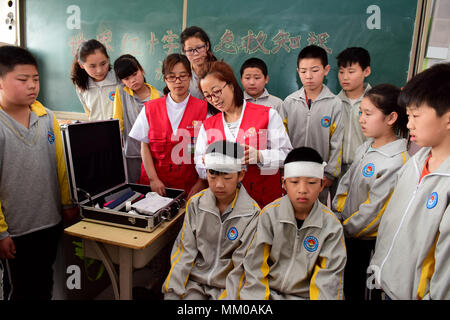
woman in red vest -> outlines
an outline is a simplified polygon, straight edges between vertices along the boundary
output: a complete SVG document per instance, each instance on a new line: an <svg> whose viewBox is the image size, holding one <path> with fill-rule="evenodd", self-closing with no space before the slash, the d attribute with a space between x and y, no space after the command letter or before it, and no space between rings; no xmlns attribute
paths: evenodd
<svg viewBox="0 0 450 320"><path fill-rule="evenodd" d="M200 177L206 176L202 158L207 146L217 140L227 140L240 143L245 148L245 155L243 161L247 166L247 171L242 183L252 198L262 207L282 196L281 178L279 169L282 165L285 158L292 147L281 118L274 109L244 101L243 93L234 75L232 68L223 61L217 61L212 63L208 71L200 80L199 86L207 101L221 112L205 120L198 136L195 153L196 166Z"/></svg>
<svg viewBox="0 0 450 320"><path fill-rule="evenodd" d="M184 189L188 197L198 192L207 186L204 180L199 179L193 159L193 152L197 135L207 115L207 103L190 95L189 90L189 85L191 78L191 70L189 60L182 54L171 54L162 63L162 73L169 93L161 98L148 101L138 117L129 135L135 139L141 141L141 153L143 162L139 184L149 184L152 190L161 195L165 195L165 188Z"/></svg>

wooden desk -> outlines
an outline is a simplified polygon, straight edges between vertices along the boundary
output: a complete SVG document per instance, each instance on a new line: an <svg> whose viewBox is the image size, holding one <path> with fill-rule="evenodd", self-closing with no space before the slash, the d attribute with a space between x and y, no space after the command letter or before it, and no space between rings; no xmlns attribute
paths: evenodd
<svg viewBox="0 0 450 320"><path fill-rule="evenodd" d="M171 244L178 234L180 224L185 212L184 206L172 220L163 222L151 233L106 225L86 221L82 221L65 229L65 232L70 235L82 238L86 256L92 258L102 261L111 279L114 295L117 300L132 300L132 283L133 268L142 268L164 247ZM113 264L119 264L119 277L118 277Z"/></svg>

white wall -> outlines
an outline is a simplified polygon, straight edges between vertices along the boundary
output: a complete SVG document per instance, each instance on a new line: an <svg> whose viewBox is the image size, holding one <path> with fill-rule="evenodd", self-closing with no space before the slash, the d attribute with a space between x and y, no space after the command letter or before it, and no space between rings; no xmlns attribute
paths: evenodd
<svg viewBox="0 0 450 320"><path fill-rule="evenodd" d="M19 35L19 0L0 0L0 46L2 42L3 43L18 45L20 44Z"/></svg>

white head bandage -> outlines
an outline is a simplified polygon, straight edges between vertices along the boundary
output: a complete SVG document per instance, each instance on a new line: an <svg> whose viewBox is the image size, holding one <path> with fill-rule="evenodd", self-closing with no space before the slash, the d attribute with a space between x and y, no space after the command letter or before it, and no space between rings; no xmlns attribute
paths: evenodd
<svg viewBox="0 0 450 320"><path fill-rule="evenodd" d="M324 169L327 163L325 161L321 164L316 162L300 161L296 161L294 162L290 162L284 165L284 178L303 177L310 177L323 179L324 173Z"/></svg>
<svg viewBox="0 0 450 320"><path fill-rule="evenodd" d="M242 170L242 166L241 159L239 159L225 155L222 153L212 152L214 153L209 153L205 154L204 160L205 168L209 170L214 170L220 172L229 173L238 172Z"/></svg>

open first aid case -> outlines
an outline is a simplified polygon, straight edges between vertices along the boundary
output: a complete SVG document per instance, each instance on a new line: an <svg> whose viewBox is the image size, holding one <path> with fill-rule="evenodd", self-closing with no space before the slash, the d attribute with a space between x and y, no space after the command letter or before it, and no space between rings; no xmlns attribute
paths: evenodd
<svg viewBox="0 0 450 320"><path fill-rule="evenodd" d="M61 127L70 189L73 203L79 203L82 220L144 231L151 232L164 220L173 218L185 203L185 190L166 188L166 197L170 199L164 203L163 207L155 212L138 213L130 208L141 197L145 197L151 190L150 186L128 183L122 146L119 119L111 120L69 124Z"/></svg>

